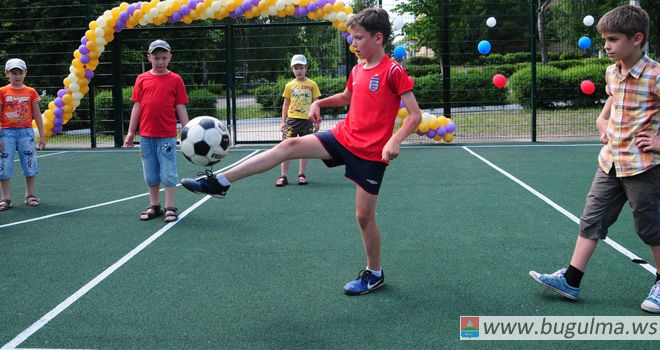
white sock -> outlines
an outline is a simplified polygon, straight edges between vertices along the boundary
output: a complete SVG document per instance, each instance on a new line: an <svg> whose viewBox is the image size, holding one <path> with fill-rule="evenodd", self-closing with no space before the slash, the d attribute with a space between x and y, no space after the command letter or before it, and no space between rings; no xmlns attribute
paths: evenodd
<svg viewBox="0 0 660 350"><path fill-rule="evenodd" d="M382 269L380 270L374 270L367 268L367 270L371 272L375 277L381 277L382 273Z"/></svg>
<svg viewBox="0 0 660 350"><path fill-rule="evenodd" d="M216 180L223 186L230 186L231 184L231 182L221 173L216 175Z"/></svg>

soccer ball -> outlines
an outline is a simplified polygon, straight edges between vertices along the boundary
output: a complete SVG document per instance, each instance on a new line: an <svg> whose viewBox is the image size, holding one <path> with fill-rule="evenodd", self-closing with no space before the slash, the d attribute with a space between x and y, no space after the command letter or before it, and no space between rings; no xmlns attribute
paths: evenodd
<svg viewBox="0 0 660 350"><path fill-rule="evenodd" d="M207 116L201 116L193 119L188 122L181 132L181 149L183 154L186 159L194 164L202 166L209 166L219 162L227 155L229 149L230 141L229 133L225 124L215 118Z"/></svg>

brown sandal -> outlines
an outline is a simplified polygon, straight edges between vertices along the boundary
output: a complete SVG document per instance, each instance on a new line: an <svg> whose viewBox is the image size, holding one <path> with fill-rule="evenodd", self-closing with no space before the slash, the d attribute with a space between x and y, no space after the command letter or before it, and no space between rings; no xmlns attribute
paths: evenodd
<svg viewBox="0 0 660 350"><path fill-rule="evenodd" d="M282 187L288 185L288 181L287 176L281 176L276 180L275 185L277 187Z"/></svg>
<svg viewBox="0 0 660 350"><path fill-rule="evenodd" d="M306 174L299 174L298 177L298 185L307 185L309 183L305 175Z"/></svg>
<svg viewBox="0 0 660 350"><path fill-rule="evenodd" d="M13 206L11 200L9 199L4 199L0 200L0 211L5 211L9 209Z"/></svg>
<svg viewBox="0 0 660 350"><path fill-rule="evenodd" d="M30 194L25 197L24 203L29 206L34 207L38 206L41 204L39 198L38 198L34 195Z"/></svg>
<svg viewBox="0 0 660 350"><path fill-rule="evenodd" d="M140 220L145 221L150 220L159 216L163 215L163 212L160 205L149 205L145 211L140 213Z"/></svg>
<svg viewBox="0 0 660 350"><path fill-rule="evenodd" d="M167 223L173 222L178 220L177 208L173 207L168 207L164 208L164 221Z"/></svg>

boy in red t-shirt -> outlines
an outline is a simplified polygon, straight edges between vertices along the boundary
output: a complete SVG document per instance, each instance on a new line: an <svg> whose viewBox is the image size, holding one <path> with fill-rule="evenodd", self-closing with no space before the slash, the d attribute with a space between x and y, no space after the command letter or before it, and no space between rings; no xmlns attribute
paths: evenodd
<svg viewBox="0 0 660 350"><path fill-rule="evenodd" d="M39 107L40 95L32 88L24 85L27 69L25 62L17 57L7 61L5 65L5 76L9 79L10 84L0 88L1 119L0 124L0 186L2 190L2 197L0 201L0 211L5 211L12 207L10 192L10 181L13 174L13 170L15 153L18 152L23 175L25 176L25 198L24 203L29 206L40 206L40 201L35 194L36 175L38 171L36 151L37 147L32 123L33 119L39 132L38 147L44 150L46 143L43 124Z"/></svg>
<svg viewBox="0 0 660 350"><path fill-rule="evenodd" d="M174 207L175 191L178 180L176 161L177 123L177 115L183 127L189 120L185 105L189 102L183 81L180 76L168 70L168 65L172 57L171 49L168 43L163 40L155 40L149 45L148 58L152 65L151 70L140 74L136 80L132 96L133 106L127 135L123 147L133 147L136 128L140 125L140 148L143 166L144 176L148 189L150 203L146 210L139 215L141 220L149 220L164 215L164 221L169 223L178 220L177 208ZM165 189L165 207L162 211L159 201L159 193L161 183Z"/></svg>
<svg viewBox="0 0 660 350"><path fill-rule="evenodd" d="M311 120L318 123L321 119L320 108L351 105L345 120L339 123L333 130L285 140L273 148L250 159L223 173L197 179L182 179L182 185L193 192L213 195L220 198L224 197L231 183L248 176L263 172L276 166L285 160L305 158L320 158L329 166L346 165L345 176L356 183L356 218L362 237L367 258L367 268L359 273L358 278L345 284L343 291L349 295L358 295L367 293L383 285L384 279L380 259L380 231L376 222L375 212L379 190L386 166L399 155L401 143L415 128L421 120L421 112L412 91L413 86L404 69L385 54L384 47L392 30L387 12L383 9L367 8L356 15L347 23L352 31L354 51L363 62L354 67L344 92L313 102L308 113ZM394 123L402 99L411 115L393 135Z"/></svg>

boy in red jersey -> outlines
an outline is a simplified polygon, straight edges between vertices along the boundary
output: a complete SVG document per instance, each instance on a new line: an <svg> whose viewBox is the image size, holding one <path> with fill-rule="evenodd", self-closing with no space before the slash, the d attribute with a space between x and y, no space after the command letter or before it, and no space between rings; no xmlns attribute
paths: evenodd
<svg viewBox="0 0 660 350"><path fill-rule="evenodd" d="M329 167L341 165L346 165L345 176L356 183L356 218L362 237L367 258L367 267L359 273L358 278L345 284L343 291L350 296L364 294L382 286L384 281L380 258L380 231L376 221L375 211L381 182L387 165L400 154L400 143L414 130L421 120L421 112L412 91L413 85L404 69L385 54L384 46L392 32L387 12L382 9L368 8L355 15L348 23L354 39L352 45L362 62L353 68L344 92L313 102L308 113L314 123L321 120L320 107L351 106L345 120L340 122L333 130L285 140L273 148L223 173L197 179L182 179L182 185L193 192L213 195L220 198L224 197L231 183L248 176L263 172L276 166L285 160L304 158L322 159ZM398 131L393 134L394 123L401 99L411 114Z"/></svg>
<svg viewBox="0 0 660 350"><path fill-rule="evenodd" d="M39 132L38 147L44 150L46 143L43 124L39 107L40 95L32 88L24 85L27 69L25 62L17 57L7 61L5 65L5 75L11 83L0 89L0 105L1 109L0 124L0 181L2 192L2 199L0 199L0 211L5 211L12 207L10 192L10 182L13 172L15 154L18 153L23 174L25 178L25 198L24 203L29 206L37 206L41 204L35 193L36 176L38 172L35 137L32 123L33 119Z"/></svg>
<svg viewBox="0 0 660 350"><path fill-rule="evenodd" d="M163 40L155 40L149 45L148 58L152 65L151 70L143 73L138 76L135 83L132 98L135 103L132 109L128 131L123 147L133 147L136 128L140 124L140 148L143 166L144 176L148 189L150 203L146 210L139 215L141 220L149 220L165 214L164 222L172 222L178 219L177 209L174 205L175 191L178 180L176 160L177 115L183 127L189 120L185 105L189 102L183 81L180 76L168 70L168 65L172 57L171 50L169 44ZM165 207L162 211L159 202L159 193L161 183L165 189Z"/></svg>

